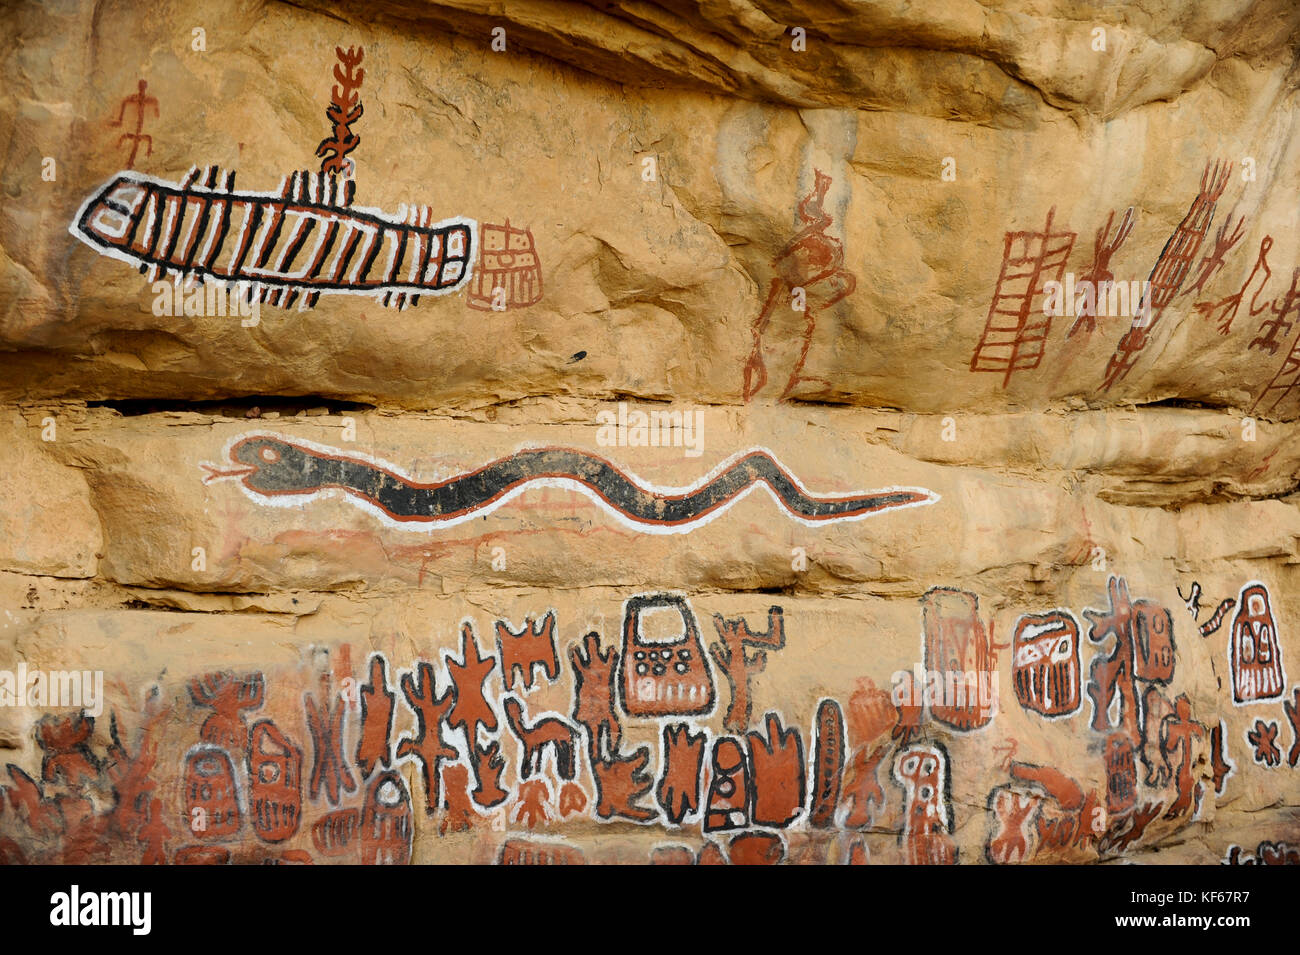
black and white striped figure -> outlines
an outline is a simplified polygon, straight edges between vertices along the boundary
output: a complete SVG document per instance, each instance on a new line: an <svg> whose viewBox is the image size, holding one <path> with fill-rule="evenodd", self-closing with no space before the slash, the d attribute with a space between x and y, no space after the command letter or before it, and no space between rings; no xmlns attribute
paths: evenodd
<svg viewBox="0 0 1300 955"><path fill-rule="evenodd" d="M273 192L239 192L234 189L235 172L196 167L178 184L126 170L91 195L79 209L68 231L98 252L135 266L152 281L165 274L178 279L210 280L248 289L249 298L280 307L312 308L322 294L372 295L385 305L401 308L418 303L421 295L438 295L460 290L469 279L476 247L476 222L460 217L435 222L428 207L400 207L396 216L352 205L354 184L351 179L295 171Z"/></svg>

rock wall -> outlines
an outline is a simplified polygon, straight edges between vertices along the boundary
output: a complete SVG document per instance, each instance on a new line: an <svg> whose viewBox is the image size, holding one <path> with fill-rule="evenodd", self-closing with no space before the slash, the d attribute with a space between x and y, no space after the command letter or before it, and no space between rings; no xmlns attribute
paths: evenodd
<svg viewBox="0 0 1300 955"><path fill-rule="evenodd" d="M1124 4L751 2L274 4L179 1L152 8L22 4L4 13L0 233L0 757L0 858L8 862L867 862L896 863L1293 862L1300 859L1300 604L1297 419L1300 415L1297 63L1300 10L1287 0L1165 3L1158 13Z"/></svg>

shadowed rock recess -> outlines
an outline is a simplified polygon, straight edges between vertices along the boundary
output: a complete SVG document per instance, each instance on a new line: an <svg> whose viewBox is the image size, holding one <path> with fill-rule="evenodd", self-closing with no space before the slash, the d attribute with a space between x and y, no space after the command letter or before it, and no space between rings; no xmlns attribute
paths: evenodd
<svg viewBox="0 0 1300 955"><path fill-rule="evenodd" d="M1300 240L1299 7L1290 0L807 2L358 2L103 4L10 5L0 30L0 608L0 862L1023 863L1300 862Z"/></svg>

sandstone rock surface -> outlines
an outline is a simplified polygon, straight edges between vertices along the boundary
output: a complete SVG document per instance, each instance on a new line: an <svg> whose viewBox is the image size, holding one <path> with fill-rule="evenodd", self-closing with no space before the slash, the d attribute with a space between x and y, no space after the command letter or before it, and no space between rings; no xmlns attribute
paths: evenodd
<svg viewBox="0 0 1300 955"><path fill-rule="evenodd" d="M1287 0L1163 4L788 2L274 4L179 0L149 12L130 6L23 4L0 13L0 142L0 610L0 860L7 862L1183 862L1300 861L1300 448L1298 9Z"/></svg>

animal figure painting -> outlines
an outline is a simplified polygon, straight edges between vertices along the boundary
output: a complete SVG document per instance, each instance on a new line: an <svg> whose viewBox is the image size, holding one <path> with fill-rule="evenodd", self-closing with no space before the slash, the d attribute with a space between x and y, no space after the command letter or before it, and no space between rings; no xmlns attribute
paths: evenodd
<svg viewBox="0 0 1300 955"><path fill-rule="evenodd" d="M263 433L238 438L228 448L229 465L203 464L205 483L235 477L258 503L298 504L303 497L336 490L399 526L421 525L449 526L487 514L532 486L561 487L581 492L627 526L645 533L685 533L715 518L758 487L765 487L792 520L811 526L827 522L860 519L889 510L933 503L939 495L921 488L893 488L835 496L813 496L768 451L756 449L731 457L706 477L685 488L656 488L628 475L603 458L572 448L543 448L524 450L438 482L419 483L383 462L302 441Z"/></svg>

